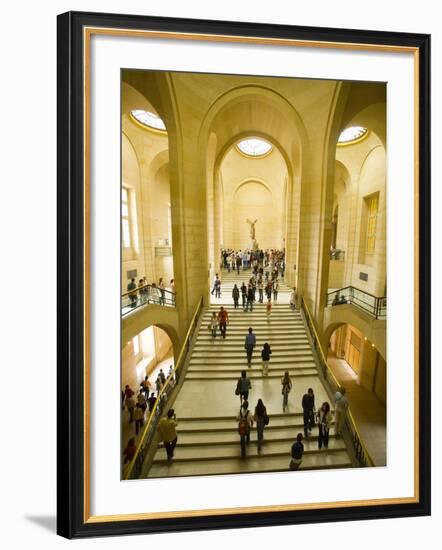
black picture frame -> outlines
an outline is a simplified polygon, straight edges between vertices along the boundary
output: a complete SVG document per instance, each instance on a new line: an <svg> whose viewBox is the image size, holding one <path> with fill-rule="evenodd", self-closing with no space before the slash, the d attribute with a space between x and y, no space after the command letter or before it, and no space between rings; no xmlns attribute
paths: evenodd
<svg viewBox="0 0 442 550"><path fill-rule="evenodd" d="M422 34L292 26L221 21L199 20L96 13L69 12L58 16L57 63L57 114L58 244L57 333L58 391L57 447L58 459L57 512L57 534L68 538L264 526L430 515L430 316L430 88L430 35ZM418 57L419 117L418 135L419 151L419 227L419 306L418 311L419 351L419 432L420 436L418 477L419 497L415 503L341 507L326 509L212 515L179 518L99 521L89 521L86 512L84 412L85 408L84 361L85 348L84 331L85 314L84 303L84 274L88 266L85 258L84 131L84 27L110 27L114 29L134 29L155 31L288 39L355 44L383 45L414 48Z"/></svg>

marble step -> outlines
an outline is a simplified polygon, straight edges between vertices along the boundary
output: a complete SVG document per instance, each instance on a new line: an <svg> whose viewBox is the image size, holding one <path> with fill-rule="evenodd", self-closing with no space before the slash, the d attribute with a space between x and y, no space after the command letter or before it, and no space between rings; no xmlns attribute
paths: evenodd
<svg viewBox="0 0 442 550"><path fill-rule="evenodd" d="M196 463L192 461L184 462L174 462L163 464L156 464L152 465L147 477L151 478L185 476L226 474L243 473L274 472L287 471L287 475L296 475L296 472L289 471L289 464L290 460L289 453L285 456L265 457L257 456L253 456L242 458L236 458L202 461ZM318 470L342 468L348 468L352 467L351 461L346 451L330 452L323 450L316 453L306 453L299 470Z"/></svg>
<svg viewBox="0 0 442 550"><path fill-rule="evenodd" d="M237 344L232 344L232 342L228 340L224 340L217 338L210 341L209 343L197 341L193 348L194 352L218 352L231 349L231 348L236 349ZM271 347L273 353L277 353L286 351L290 351L294 349L304 349L304 346L310 345L307 339L300 337L289 342L280 342L272 344Z"/></svg>
<svg viewBox="0 0 442 550"><path fill-rule="evenodd" d="M216 365L235 366L246 361L246 354L243 350L242 356L226 358L222 355L209 359L208 357L204 358L192 358L189 364L190 366L215 364ZM307 363L315 365L312 354L304 353L301 355L295 355L283 357L273 356L270 361L270 365L282 364L283 365L299 363ZM252 356L252 363L257 363L261 364L261 355L256 352Z"/></svg>
<svg viewBox="0 0 442 550"><path fill-rule="evenodd" d="M189 366L188 370L186 374L186 380L188 374L199 375L209 378L212 374L214 378L224 377L231 378L238 378L243 369L247 372L249 377L264 378L262 374L262 363L259 361L252 361L251 367L248 367L246 362L226 366L225 364L214 365L205 364ZM305 362L295 365L291 363L276 365L271 363L268 370L269 374L268 377L282 377L287 370L290 375L306 375L308 372L310 376L318 376L318 371L314 362Z"/></svg>
<svg viewBox="0 0 442 550"><path fill-rule="evenodd" d="M198 445L183 447L178 443L175 449L174 456L174 462L209 460L214 460L236 458L240 458L240 443L238 434L236 442L230 444L210 445ZM287 457L290 453L291 446L294 442L294 438L286 441L272 441L265 438L266 434L264 431L264 443L259 457L268 458L276 456L283 456ZM344 442L340 439L330 438L328 448L328 452L332 452L347 451ZM315 440L304 440L304 455L312 453L323 452L318 449L317 437ZM247 453L248 457L258 456L256 434L252 430L250 443L248 444ZM164 463L166 462L164 445L160 445L154 457L153 464Z"/></svg>
<svg viewBox="0 0 442 550"><path fill-rule="evenodd" d="M209 331L207 330L199 333L196 343L201 343L206 346L208 341L213 343L215 345L222 345L230 343L239 342L244 343L245 335L232 334L228 333L227 337L224 341L220 336L218 331L216 338L213 338ZM272 339L269 343L276 342L288 345L295 345L301 338L305 339L305 333L300 331L287 334L279 332L268 336Z"/></svg>
<svg viewBox="0 0 442 550"><path fill-rule="evenodd" d="M188 372L186 375L186 380L237 380L240 369L238 369L236 376L234 374L211 372L200 373L196 372ZM302 378L314 376L318 374L316 369L298 369L289 373L292 378ZM279 380L284 372L284 370L277 373L270 370L268 374L265 378L268 380ZM249 373L250 380L255 380L264 378L262 374Z"/></svg>
<svg viewBox="0 0 442 550"><path fill-rule="evenodd" d="M190 381L193 380L230 380L234 381L238 379L239 369L237 375L224 373L200 373L190 372L186 374L186 380ZM303 378L310 378L318 374L316 369L299 369L295 372L290 372L290 376L294 379ZM279 380L281 377L281 372L277 373L271 372L270 369L268 374L265 378L268 380ZM249 376L250 380L256 380L264 378L262 374L256 374L250 373Z"/></svg>
<svg viewBox="0 0 442 550"><path fill-rule="evenodd" d="M209 349L195 349L192 355L192 358L203 358L208 355L212 356L215 354L221 358L243 357L245 353L244 346L240 346L238 343L234 345L227 345L222 347ZM272 351L271 360L278 357L286 357L310 354L310 346L307 344L297 344L283 350L280 349L277 354L276 349L272 347ZM255 348L255 354L262 350ZM228 342L226 340L223 344ZM222 350L222 356L220 353Z"/></svg>
<svg viewBox="0 0 442 550"><path fill-rule="evenodd" d="M202 429L206 430L217 429L231 429L233 416L231 415L225 415L223 416L205 416L179 417L178 419L180 431L184 430L198 430ZM290 413L271 413L271 424L266 428L287 427L291 427L301 425L303 420L303 414L299 406L299 411Z"/></svg>
<svg viewBox="0 0 442 550"><path fill-rule="evenodd" d="M235 417L231 417L229 421L225 421L219 422L212 426L205 428L205 423L201 421L196 421L190 424L186 423L181 424L181 420L178 420L178 432L179 442L181 446L202 445L212 445L238 443L237 425L238 423ZM297 434L303 431L303 424L302 417L297 420L293 420L286 425L282 425L273 415L270 415L270 424L265 428L267 441L293 441ZM316 426L308 439L317 441L318 433L318 429ZM335 437L332 427L330 438ZM332 426L335 424L332 420Z"/></svg>

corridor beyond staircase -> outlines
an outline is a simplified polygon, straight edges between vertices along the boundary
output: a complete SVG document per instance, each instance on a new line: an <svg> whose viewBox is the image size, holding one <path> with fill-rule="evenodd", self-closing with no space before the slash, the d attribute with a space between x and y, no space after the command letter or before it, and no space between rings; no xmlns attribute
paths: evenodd
<svg viewBox="0 0 442 550"><path fill-rule="evenodd" d="M242 308L234 309L231 294L234 282L239 285L250 278L250 271L222 275L222 298L215 299L204 313L182 388L173 406L178 418L178 441L173 462L168 464L163 446L159 445L149 470L143 472L142 477L165 477L256 472L285 471L289 470L290 450L297 434L303 431L301 399L310 386L314 390L317 408L325 401L330 400L319 376L300 311L293 312L289 306L290 289L281 282L278 303L274 305L269 319L266 314L265 305L255 302L253 312L244 312ZM258 399L262 398L271 421L264 431L264 443L261 453L257 453L256 430L252 430L246 458L241 458L236 418L240 405L239 397L235 394L236 382L242 370L246 370L252 385L249 395L249 409L253 413ZM332 426L328 450L318 450L317 427L313 429L312 437L304 440L305 452L300 469L352 468L352 463L343 440L335 438ZM221 304L227 309L230 320L225 341L219 335L214 339L207 328L213 311L218 312ZM281 377L288 369L293 384L287 413L282 412ZM251 368L247 368L244 340L249 327L253 328L257 341ZM261 350L265 341L271 345L272 351L268 377L262 377Z"/></svg>

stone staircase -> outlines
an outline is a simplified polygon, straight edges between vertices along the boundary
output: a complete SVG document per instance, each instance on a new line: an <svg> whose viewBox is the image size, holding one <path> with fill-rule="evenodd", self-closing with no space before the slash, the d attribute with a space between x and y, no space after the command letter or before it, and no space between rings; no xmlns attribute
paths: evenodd
<svg viewBox="0 0 442 550"><path fill-rule="evenodd" d="M173 462L168 464L163 446L159 446L148 472L144 472L143 477L165 477L256 472L287 471L290 459L290 449L297 434L303 431L301 400L308 387L314 388L317 407L330 399L321 382L300 313L291 311L287 302L274 305L270 318L266 317L264 304L256 304L252 312L244 312L242 308L234 309L230 290L239 279L236 274L224 274L222 281L222 298L211 305L204 313L182 388L174 404L178 422L178 441ZM263 450L257 453L255 428L252 432L246 458L241 458L236 418L240 403L235 393L236 383L242 369L246 370L252 385L249 397L249 408L253 414L258 398L262 398L270 418L270 424L265 428ZM318 450L316 429L311 438L304 440L305 454L300 469L352 468L352 463L342 439L335 439L332 428L328 450ZM225 341L219 335L214 340L207 328L212 311L219 311L220 304L228 310L230 320ZM247 368L244 342L249 326L253 328L257 341L251 368ZM289 398L288 412L282 413L281 377L288 369L293 385ZM264 342L268 342L273 350L267 378L262 376L260 354ZM289 289L280 283L280 296L289 293ZM240 274L248 280L251 271Z"/></svg>

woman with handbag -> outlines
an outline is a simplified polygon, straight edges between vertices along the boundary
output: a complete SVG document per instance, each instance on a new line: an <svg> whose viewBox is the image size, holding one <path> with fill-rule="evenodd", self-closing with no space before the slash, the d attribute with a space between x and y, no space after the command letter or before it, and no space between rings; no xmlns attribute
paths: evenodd
<svg viewBox="0 0 442 550"><path fill-rule="evenodd" d="M264 430L265 426L269 424L269 419L266 408L263 403L262 399L259 399L255 408L254 419L256 421L257 435L257 443L258 453L260 453L262 447L264 436Z"/></svg>

